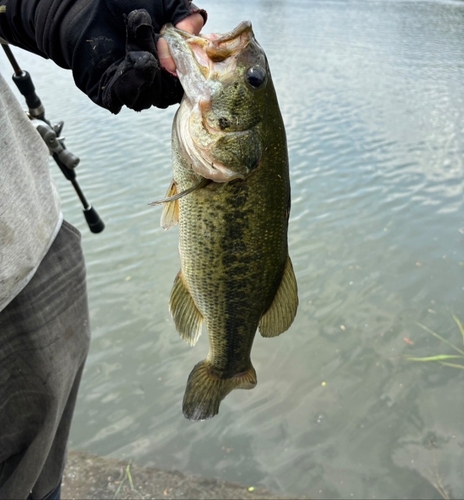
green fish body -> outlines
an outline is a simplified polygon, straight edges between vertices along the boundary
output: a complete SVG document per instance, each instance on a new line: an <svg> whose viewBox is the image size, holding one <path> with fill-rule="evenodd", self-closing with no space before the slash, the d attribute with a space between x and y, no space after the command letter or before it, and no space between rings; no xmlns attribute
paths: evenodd
<svg viewBox="0 0 464 500"><path fill-rule="evenodd" d="M289 328L295 316L298 304L296 281L288 252L287 235L290 206L290 188L285 130L264 52L255 40L249 23L243 23L227 35L193 36L169 26L164 32L185 90L184 98L174 120L173 131L173 182L167 195L180 198L165 204L161 225L166 228L179 223L181 270L175 280L170 299L170 309L179 334L193 346L197 341L204 321L209 337L210 349L206 359L195 366L189 377L183 403L184 416L192 420L204 420L217 414L221 400L234 388L252 389L256 384L256 374L250 359L251 348L257 328L264 337L277 336Z"/></svg>

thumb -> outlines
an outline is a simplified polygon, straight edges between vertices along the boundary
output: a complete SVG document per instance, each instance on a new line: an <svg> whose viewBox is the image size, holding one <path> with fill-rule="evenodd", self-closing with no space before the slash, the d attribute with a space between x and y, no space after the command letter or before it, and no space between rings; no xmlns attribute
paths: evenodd
<svg viewBox="0 0 464 500"><path fill-rule="evenodd" d="M126 53L141 51L149 52L156 55L155 37L151 17L145 9L138 9L130 12L126 17Z"/></svg>

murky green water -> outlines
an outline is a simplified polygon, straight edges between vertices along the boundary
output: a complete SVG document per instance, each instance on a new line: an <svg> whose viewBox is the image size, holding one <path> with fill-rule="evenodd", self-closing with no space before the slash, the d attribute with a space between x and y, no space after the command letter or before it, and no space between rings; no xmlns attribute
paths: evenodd
<svg viewBox="0 0 464 500"><path fill-rule="evenodd" d="M423 356L455 352L419 327L419 321L462 348L464 342L451 314L464 318L464 2L288 0L222 3L206 0L201 3L211 14L207 31L227 31L244 19L252 20L257 37L268 55L288 134L293 197L289 242L300 290L300 311L290 331L275 339L256 338L252 356L259 382L253 391L234 391L224 400L219 416L202 423L190 423L180 411L187 374L207 352L206 335L193 350L177 336L166 304L179 265L176 228L166 233L159 228L160 209L146 204L163 196L170 180L170 127L174 111L123 112L115 118L91 104L73 85L70 74L23 52L15 51L26 69L31 71L51 120L64 119L68 147L82 158L79 180L108 226L102 235L90 235L83 222L76 196L56 172L63 196L65 216L83 231L88 270L93 341L74 422L71 446L98 454L135 459L138 463L220 478L314 498L442 498L433 483L455 498L464 497L464 371L457 368L405 361L404 355ZM0 71L11 73L2 57Z"/></svg>

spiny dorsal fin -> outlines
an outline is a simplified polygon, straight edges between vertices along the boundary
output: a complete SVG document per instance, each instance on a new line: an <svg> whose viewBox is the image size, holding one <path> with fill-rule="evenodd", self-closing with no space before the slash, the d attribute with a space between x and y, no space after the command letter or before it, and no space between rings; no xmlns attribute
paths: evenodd
<svg viewBox="0 0 464 500"><path fill-rule="evenodd" d="M296 314L298 303L298 296L296 280L291 260L288 255L283 277L272 304L262 317L259 324L259 331L263 337L275 337L286 331L292 323Z"/></svg>
<svg viewBox="0 0 464 500"><path fill-rule="evenodd" d="M177 329L182 338L192 346L196 344L201 333L203 318L201 314L198 310L185 284L181 270L175 279L170 298L169 307Z"/></svg>

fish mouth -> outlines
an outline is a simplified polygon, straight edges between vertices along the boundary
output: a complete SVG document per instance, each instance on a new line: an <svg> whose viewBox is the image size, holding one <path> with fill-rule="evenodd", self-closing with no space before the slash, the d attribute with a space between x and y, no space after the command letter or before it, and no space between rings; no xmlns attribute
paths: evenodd
<svg viewBox="0 0 464 500"><path fill-rule="evenodd" d="M161 35L166 39L177 67L177 71L182 83L182 77L190 72L194 71L201 74L204 79L209 79L213 73L217 73L219 68L221 73L226 73L235 67L235 61L233 56L238 54L245 49L252 39L253 35L251 22L247 21L243 21L238 26L228 33L222 34L194 35L188 32L179 29L170 24L166 25L161 31ZM230 64L222 64L220 69L217 63L222 63L229 60ZM190 58L185 52L189 52L193 57ZM185 73L185 69L190 70ZM179 50L182 46L183 51ZM184 86L184 90L188 91ZM181 61L182 58L185 62Z"/></svg>

